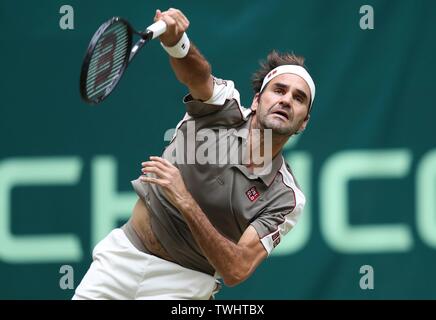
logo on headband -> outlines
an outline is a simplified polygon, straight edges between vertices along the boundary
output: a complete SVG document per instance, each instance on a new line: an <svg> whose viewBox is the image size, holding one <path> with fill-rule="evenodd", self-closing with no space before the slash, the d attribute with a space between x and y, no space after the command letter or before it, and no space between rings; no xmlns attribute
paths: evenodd
<svg viewBox="0 0 436 320"><path fill-rule="evenodd" d="M267 76L267 78L269 78L276 74L277 73L277 69L275 69L271 71Z"/></svg>

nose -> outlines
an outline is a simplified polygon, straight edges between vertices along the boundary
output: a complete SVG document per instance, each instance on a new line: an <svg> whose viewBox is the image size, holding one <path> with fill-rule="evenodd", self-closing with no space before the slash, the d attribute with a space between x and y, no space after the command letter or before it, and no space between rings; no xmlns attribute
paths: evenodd
<svg viewBox="0 0 436 320"><path fill-rule="evenodd" d="M282 107L291 109L292 105L291 103L292 99L292 97L287 96L283 96L279 102L280 106Z"/></svg>

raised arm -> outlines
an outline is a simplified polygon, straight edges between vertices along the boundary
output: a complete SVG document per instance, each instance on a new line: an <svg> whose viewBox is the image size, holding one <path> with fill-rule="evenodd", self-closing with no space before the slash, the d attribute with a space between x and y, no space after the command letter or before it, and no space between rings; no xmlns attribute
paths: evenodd
<svg viewBox="0 0 436 320"><path fill-rule="evenodd" d="M211 75L211 69L210 65L191 41L188 53L184 58L175 58L170 56L170 62L178 80L183 84L187 86L194 99L205 101L211 97L213 92L213 79ZM163 12L157 9L154 21L163 20L167 25L167 29L165 33L160 36L161 43L167 47L172 47L178 43L189 26L189 21L183 13L177 9L171 8Z"/></svg>

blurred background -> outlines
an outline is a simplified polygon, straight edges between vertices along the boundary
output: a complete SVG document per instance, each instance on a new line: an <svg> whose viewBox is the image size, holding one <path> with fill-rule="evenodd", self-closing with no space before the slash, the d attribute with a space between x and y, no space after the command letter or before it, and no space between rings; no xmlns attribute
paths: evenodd
<svg viewBox="0 0 436 320"><path fill-rule="evenodd" d="M156 9L180 8L190 20L189 36L211 63L215 77L234 80L241 94L242 105L250 107L253 94L249 78L270 50L291 51L306 57L306 64L317 85L317 95L308 129L287 145L285 155L306 195L307 205L301 220L251 278L237 287L223 289L217 299L436 299L436 155L435 108L436 4L433 0L237 1L92 1L64 0L24 1L0 0L0 33L2 42L0 68L0 299L70 299L74 290L59 286L66 268L73 268L75 288L90 265L92 247L113 228L122 224L129 217L136 196L129 182L140 174L140 162L152 155L159 155L165 146L164 133L175 126L185 113L181 100L187 90L175 80L167 56L156 40L139 53L112 95L99 106L88 106L79 97L79 78L81 63L90 39L101 23L113 16L125 17L138 31L151 23ZM74 11L73 29L62 29L61 19L68 13L59 9L68 4Z"/></svg>

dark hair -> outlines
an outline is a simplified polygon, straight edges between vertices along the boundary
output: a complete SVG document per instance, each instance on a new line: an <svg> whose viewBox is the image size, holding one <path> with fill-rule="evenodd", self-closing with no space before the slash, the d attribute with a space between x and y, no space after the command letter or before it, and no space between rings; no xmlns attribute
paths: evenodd
<svg viewBox="0 0 436 320"><path fill-rule="evenodd" d="M279 66L284 65L299 65L297 66L305 67L304 63L305 59L304 57L295 55L294 53L280 53L274 50L269 53L266 60L260 62L260 69L255 72L252 77L252 86L254 93L258 93L260 91L263 81L265 77L270 71Z"/></svg>

